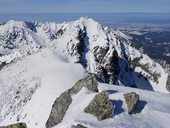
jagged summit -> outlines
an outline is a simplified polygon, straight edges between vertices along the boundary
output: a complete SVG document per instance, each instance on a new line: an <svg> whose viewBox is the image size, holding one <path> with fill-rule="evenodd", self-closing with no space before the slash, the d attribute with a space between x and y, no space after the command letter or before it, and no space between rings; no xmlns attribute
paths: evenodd
<svg viewBox="0 0 170 128"><path fill-rule="evenodd" d="M95 23L93 22L97 23L98 22L93 19L87 16L83 17L81 17L75 21L84 22L88 22L89 21ZM73 22L75 22L74 20Z"/></svg>
<svg viewBox="0 0 170 128"><path fill-rule="evenodd" d="M110 28L104 27L100 24L91 18L87 17L82 17L78 19L78 20L66 23L59 24L53 23L37 23L17 21L10 20L5 24L0 26L0 63L10 63L15 60L39 51L42 48L47 47L49 48L64 58L67 62L74 63L80 63L84 68L87 72L96 74L97 79L101 82L108 83L116 85L121 85L140 88L143 89L161 91L166 92L166 86L167 74L162 67L147 56L141 53L129 44L131 44L128 36L121 32Z"/></svg>

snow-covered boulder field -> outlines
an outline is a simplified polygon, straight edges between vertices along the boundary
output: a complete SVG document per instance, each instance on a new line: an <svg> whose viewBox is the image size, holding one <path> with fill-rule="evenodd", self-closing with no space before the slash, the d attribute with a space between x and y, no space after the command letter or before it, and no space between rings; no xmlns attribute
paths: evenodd
<svg viewBox="0 0 170 128"><path fill-rule="evenodd" d="M72 90L70 95L72 100L65 113L61 121L53 128L69 128L79 126L91 128L120 128L124 127L131 128L142 127L147 128L167 128L170 124L170 104L168 100L170 96L167 89L168 85L168 72L158 63L154 61L146 55L141 53L131 45L130 37L117 30L103 26L97 22L90 18L80 18L78 20L62 24L15 21L12 20L0 25L0 111L0 126L5 126L16 123L25 122L28 128L45 128L55 101L61 94L70 89ZM109 110L109 118L99 121L96 116L86 112L84 110L92 101L94 97L104 91L107 92L109 101L107 101L113 108L112 115ZM134 92L139 95L139 100L133 114L129 114L124 94ZM96 92L90 90L92 81L86 82L82 84L75 86L77 81L88 76L91 74L98 80L98 88Z"/></svg>

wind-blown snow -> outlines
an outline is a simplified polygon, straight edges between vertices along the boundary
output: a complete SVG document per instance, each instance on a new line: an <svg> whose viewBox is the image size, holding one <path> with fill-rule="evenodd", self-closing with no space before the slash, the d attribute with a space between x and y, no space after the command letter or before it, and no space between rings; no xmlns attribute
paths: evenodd
<svg viewBox="0 0 170 128"><path fill-rule="evenodd" d="M36 54L27 57L23 60L17 61L15 65L9 65L9 67L3 69L0 73L0 80L4 86L0 86L0 91L5 93L0 93L1 101L5 103L0 105L6 105L6 108L0 110L1 112L1 122L5 116L7 116L1 124L8 124L20 121L26 122L29 128L41 128L45 127L45 124L47 120L53 103L56 97L60 95L64 91L70 88L74 85L76 81L86 76L85 72L81 65L68 63L65 59L59 56L48 49L43 49ZM17 99L13 98L16 96L17 89L18 87L22 97ZM31 89L34 89L37 88L37 89L33 91L28 98L27 93L31 91ZM26 99L31 98L24 104L22 98ZM27 89L26 94L22 94L22 90L23 91ZM25 85L27 80L29 85ZM9 115L4 114L9 111ZM20 103L16 105L16 102L22 102ZM11 106L13 108L6 109ZM15 101L13 105L13 100ZM9 97L9 99L6 98Z"/></svg>

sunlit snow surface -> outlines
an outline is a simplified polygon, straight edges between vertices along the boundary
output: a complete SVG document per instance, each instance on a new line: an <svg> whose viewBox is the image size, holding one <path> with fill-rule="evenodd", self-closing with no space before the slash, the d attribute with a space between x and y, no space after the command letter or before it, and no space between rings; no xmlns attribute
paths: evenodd
<svg viewBox="0 0 170 128"><path fill-rule="evenodd" d="M170 116L170 112L169 107L170 107L170 103L167 103L168 98L169 100L170 94L166 94L154 92L146 91L125 87L116 86L105 84L101 84L100 82L99 86L99 90L101 91L106 90L110 93L109 98L111 102L115 105L115 108L113 112L113 118L107 119L103 121L98 121L96 117L89 114L84 113L83 111L84 109L89 103L93 98L95 94L88 91L87 89L83 88L77 95L73 96L73 101L68 110L65 117L64 118L63 122L53 128L70 128L71 124L82 124L90 128L138 128L136 127L143 128L168 128L170 124L169 120ZM136 110L136 114L130 115L127 112L127 108L123 94L127 93L130 92L135 92L140 95L140 100L138 103L137 109Z"/></svg>
<svg viewBox="0 0 170 128"><path fill-rule="evenodd" d="M96 46L104 46L107 44L106 37L112 40L109 45L115 47L120 57L122 56L121 42L116 42L115 34L128 39L129 37L118 31L113 31L106 35L109 30L107 28L103 29L101 25L91 19L81 18L74 22L60 24L50 23L39 23L36 27L37 33L29 29L21 22L13 21L9 21L5 27L1 26L3 29L0 34L2 35L14 30L13 27L19 27L16 29L27 31L26 41L23 41L22 44L18 44L20 38L17 38L14 43L20 46L11 50L0 47L4 54L9 53L5 56L0 56L0 62L10 63L1 69L0 73L0 125L5 125L18 122L25 122L28 126L28 128L45 128L45 124L48 118L54 101L61 93L74 86L75 82L88 75L85 73L88 71L94 73L95 64L92 49ZM167 75L161 66L150 59L147 55L143 55L143 59L139 60L141 64L148 64L151 71L160 73L159 84L151 83L155 92L141 90L119 86L104 84L99 83L99 91L108 90L110 93L109 98L116 106L113 112L113 118L100 122L93 116L89 114L85 114L83 111L96 94L93 93L84 88L76 95L72 96L73 100L62 122L53 128L70 128L72 124L80 123L90 128L120 128L124 127L133 128L139 127L144 128L167 128L170 124L170 104L169 102L170 94L164 94L157 91L167 92L165 86ZM87 69L85 70L81 64L75 63L77 59L77 56L72 56L66 52L66 47L72 47L66 44L72 39L72 44L77 43L77 31L87 26L87 34L90 43L85 45L89 49L84 59L87 59ZM137 113L133 115L128 114L125 102L122 94L133 91L140 95L140 103L137 110ZM142 54L134 48L125 43L124 43L127 55L132 59L140 56ZM66 29L65 33L56 39L51 41L52 33L55 33L59 28ZM145 84L137 80L139 88L146 89ZM145 73L143 69L138 68L134 69L139 72ZM32 42L31 45L26 45L28 41ZM110 49L109 53L113 52L113 49ZM98 38L95 40L95 35Z"/></svg>
<svg viewBox="0 0 170 128"><path fill-rule="evenodd" d="M28 127L32 128L35 127L39 128L43 128L45 123L48 118L53 103L56 97L60 95L64 91L68 89L74 85L76 81L86 76L81 65L71 64L66 62L62 57L58 56L54 53L47 49L43 49L43 50L36 54L31 56L26 57L23 61L19 61L14 65L9 65L9 67L2 70L0 74L0 78L3 86L0 86L1 94L0 92L1 104L3 107L1 110L1 122L8 112L10 114L5 118L7 119L1 123L9 123L16 122L19 117L19 121L23 121L28 123ZM19 90L19 98L15 98L17 94L15 93ZM34 94L30 93L31 90L33 90ZM24 99L27 103L25 107ZM28 98L31 98L30 102ZM37 89L35 92L35 87ZM12 108L9 107L12 106Z"/></svg>

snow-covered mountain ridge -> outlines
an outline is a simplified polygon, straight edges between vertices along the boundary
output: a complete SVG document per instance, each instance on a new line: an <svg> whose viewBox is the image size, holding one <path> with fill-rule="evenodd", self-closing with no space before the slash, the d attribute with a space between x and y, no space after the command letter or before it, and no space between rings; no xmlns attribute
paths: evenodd
<svg viewBox="0 0 170 128"><path fill-rule="evenodd" d="M41 48L48 47L62 56L70 63L80 63L85 69L88 72L96 74L99 81L103 82L117 85L121 85L156 91L167 92L166 87L166 83L168 76L162 67L147 56L141 53L130 45L130 38L124 34L122 32L104 27L100 24L92 19L87 17L85 18L81 18L76 21L61 24L51 23L36 23L17 21L12 20L3 25L0 26L0 64L5 65L6 63L10 63L22 57L36 52Z"/></svg>
<svg viewBox="0 0 170 128"><path fill-rule="evenodd" d="M82 18L71 22L59 24L55 23L46 23L15 21L12 20L0 25L0 110L0 124L1 126L18 122L25 122L29 128L44 128L49 116L53 104L56 98L60 96L65 91L74 86L75 83L80 79L85 77L91 73L95 75L99 83L98 88L100 92L105 90L111 92L109 95L109 99L116 105L114 117L100 122L92 115L84 113L83 110L89 103L96 94L83 87L78 94L72 96L72 102L70 105L62 122L54 127L58 128L70 128L72 124L80 123L90 128L111 128L114 126L117 128L127 127L129 128L141 126L142 127L164 127L169 126L170 113L169 108L170 104L167 102L170 96L166 88L167 84L169 84L168 77L168 72L159 64L154 61L146 55L141 53L132 46L131 45L130 37L117 30L105 27L90 18ZM140 95L141 112L134 115L129 115L124 100L123 94L133 91ZM119 87L114 85L119 85Z"/></svg>

